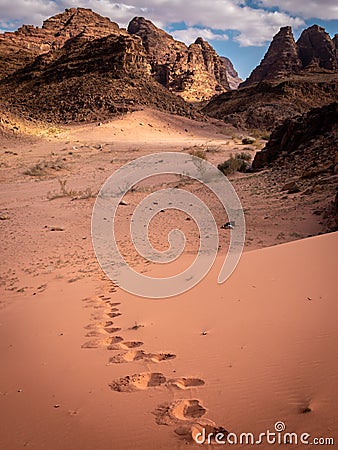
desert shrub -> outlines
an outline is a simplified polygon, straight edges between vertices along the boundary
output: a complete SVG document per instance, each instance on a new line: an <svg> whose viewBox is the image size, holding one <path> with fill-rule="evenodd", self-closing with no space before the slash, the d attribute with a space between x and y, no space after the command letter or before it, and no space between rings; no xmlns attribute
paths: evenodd
<svg viewBox="0 0 338 450"><path fill-rule="evenodd" d="M235 158L241 160L245 161L250 162L252 158L252 155L249 153L243 152L239 152L241 153L236 153Z"/></svg>
<svg viewBox="0 0 338 450"><path fill-rule="evenodd" d="M206 152L202 149L194 149L192 150L188 153L192 156L198 157L198 158L206 160L207 159Z"/></svg>
<svg viewBox="0 0 338 450"><path fill-rule="evenodd" d="M250 164L249 164L251 160L251 155L247 153L243 152L241 153L237 153L234 158L234 156L230 154L230 158L221 164L218 165L218 169L226 175L228 175L237 172L246 172Z"/></svg>
<svg viewBox="0 0 338 450"><path fill-rule="evenodd" d="M65 164L63 160L64 159L58 158L57 160L51 161L42 161L30 167L24 171L25 176L26 175L33 176L42 176L47 174L49 170L58 171L59 171L65 168Z"/></svg>

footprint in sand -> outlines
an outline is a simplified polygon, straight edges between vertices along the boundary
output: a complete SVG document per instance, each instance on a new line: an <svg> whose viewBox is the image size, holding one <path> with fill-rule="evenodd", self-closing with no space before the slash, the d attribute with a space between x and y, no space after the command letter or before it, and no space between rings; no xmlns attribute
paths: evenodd
<svg viewBox="0 0 338 450"><path fill-rule="evenodd" d="M112 313L107 313L107 316L111 318L115 318L122 315L121 313L115 312L110 312Z"/></svg>
<svg viewBox="0 0 338 450"><path fill-rule="evenodd" d="M113 333L115 333L122 330L120 327L105 327L104 330L105 331L110 334Z"/></svg>
<svg viewBox="0 0 338 450"><path fill-rule="evenodd" d="M205 385L205 384L204 380L197 378L193 378L183 377L181 378L171 379L167 381L167 386L172 386L178 389L182 389L183 390L191 388Z"/></svg>
<svg viewBox="0 0 338 450"><path fill-rule="evenodd" d="M160 386L166 382L166 379L162 373L144 373L140 374L136 374L118 379L109 384L110 388L114 391L121 392L131 392L141 390L145 390L149 388L156 387Z"/></svg>
<svg viewBox="0 0 338 450"><path fill-rule="evenodd" d="M97 337L104 336L108 334L112 334L121 331L121 328L117 327L97 327L97 329L92 330L88 332L85 336L88 337Z"/></svg>
<svg viewBox="0 0 338 450"><path fill-rule="evenodd" d="M88 330L96 330L101 329L103 328L112 326L115 323L112 321L108 321L104 322L101 322L91 323L85 326L84 328Z"/></svg>
<svg viewBox="0 0 338 450"><path fill-rule="evenodd" d="M115 344L111 345L106 349L111 350L126 350L139 347L143 345L143 342L139 341L125 341L127 342L122 342Z"/></svg>
<svg viewBox="0 0 338 450"><path fill-rule="evenodd" d="M96 339L88 341L82 345L82 348L89 348L89 349L102 347L106 346L108 347L123 341L123 338L119 336L115 336L111 338L100 339Z"/></svg>
<svg viewBox="0 0 338 450"><path fill-rule="evenodd" d="M161 405L155 410L154 414L156 417L156 423L160 425L172 425L177 423L189 421L191 422L202 417L206 413L206 409L201 405L199 400L193 399L180 399L182 400L177 400L171 403L166 403Z"/></svg>
<svg viewBox="0 0 338 450"><path fill-rule="evenodd" d="M176 358L176 355L169 353L147 353L143 350L131 350L121 354L116 355L109 359L109 363L122 363L134 361L142 360L146 362L152 362L157 363L162 361L169 360Z"/></svg>
<svg viewBox="0 0 338 450"><path fill-rule="evenodd" d="M182 438L187 441L192 441L196 443L202 444L201 440L202 436L210 436L210 444L218 444L220 443L215 441L215 436L221 433L223 436L221 440L225 441L224 440L229 433L225 428L218 426L210 420L206 419L199 420L191 425L182 425L178 427L174 430L176 434Z"/></svg>
<svg viewBox="0 0 338 450"><path fill-rule="evenodd" d="M131 376L127 376L113 381L109 386L114 390L122 392L130 392L151 387L163 385L164 386L182 386L181 389L186 389L203 385L204 381L200 379L194 378L180 378L167 380L165 376L161 373L154 373L146 372L148 373L135 374ZM144 381L147 380L147 383Z"/></svg>

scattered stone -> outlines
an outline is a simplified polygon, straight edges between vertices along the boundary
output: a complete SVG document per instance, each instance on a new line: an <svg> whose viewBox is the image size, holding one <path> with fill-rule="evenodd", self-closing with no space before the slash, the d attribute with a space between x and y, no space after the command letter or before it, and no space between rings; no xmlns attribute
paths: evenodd
<svg viewBox="0 0 338 450"><path fill-rule="evenodd" d="M221 226L221 229L234 229L235 225L235 221L229 221L231 222L227 222Z"/></svg>
<svg viewBox="0 0 338 450"><path fill-rule="evenodd" d="M245 145L250 145L256 142L256 139L252 137L246 137L242 139L242 144Z"/></svg>

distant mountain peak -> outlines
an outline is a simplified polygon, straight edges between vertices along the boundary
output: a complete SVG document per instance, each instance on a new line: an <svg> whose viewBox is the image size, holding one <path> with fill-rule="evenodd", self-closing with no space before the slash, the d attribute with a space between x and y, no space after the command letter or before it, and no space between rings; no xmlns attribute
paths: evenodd
<svg viewBox="0 0 338 450"><path fill-rule="evenodd" d="M243 86L262 81L287 77L293 74L301 73L307 68L315 68L334 71L338 69L337 52L336 48L337 41L334 37L333 41L323 27L314 25L304 30L296 43L290 26L282 27L274 37L267 52L258 67L255 68L249 77L242 85Z"/></svg>

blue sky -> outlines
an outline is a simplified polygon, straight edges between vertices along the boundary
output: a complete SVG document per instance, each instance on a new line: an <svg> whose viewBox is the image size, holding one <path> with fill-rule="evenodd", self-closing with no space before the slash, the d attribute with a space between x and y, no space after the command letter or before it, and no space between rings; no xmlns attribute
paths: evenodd
<svg viewBox="0 0 338 450"><path fill-rule="evenodd" d="M41 25L43 20L70 7L86 7L110 18L121 26L126 26L131 19L136 16L142 16L151 20L158 26L165 29L177 38L188 44L192 43L197 37L201 36L210 42L219 54L229 57L242 78L246 78L263 57L272 38L282 26L292 25L296 39L303 29L315 23L324 27L332 37L338 30L338 4L336 0L177 0L124 0L120 2L108 0L0 0L0 30L13 30L24 24Z"/></svg>

